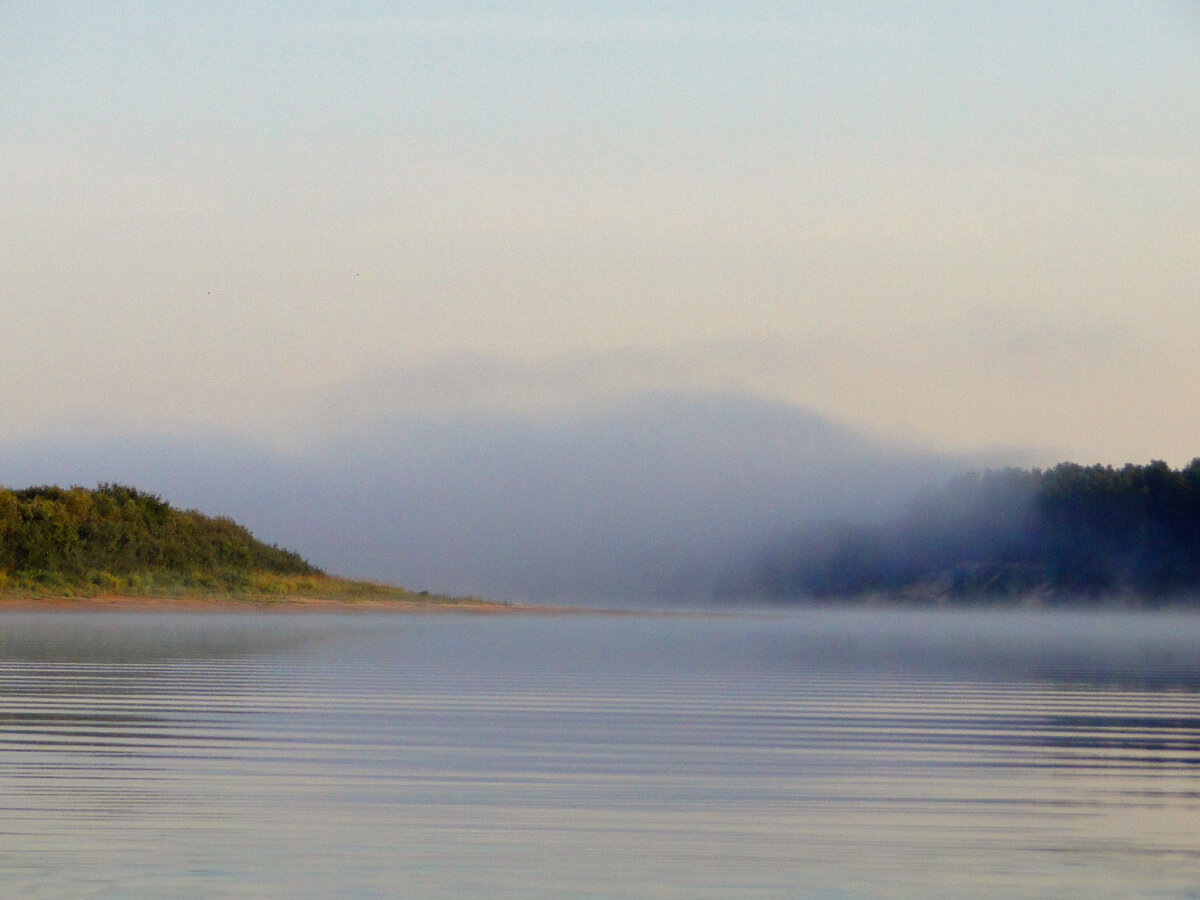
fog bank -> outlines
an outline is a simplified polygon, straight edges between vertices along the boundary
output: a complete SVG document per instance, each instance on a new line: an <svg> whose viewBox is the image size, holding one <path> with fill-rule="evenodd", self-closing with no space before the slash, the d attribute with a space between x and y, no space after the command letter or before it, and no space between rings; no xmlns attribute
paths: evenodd
<svg viewBox="0 0 1200 900"><path fill-rule="evenodd" d="M77 433L57 438L0 445L0 482L6 485L128 483L160 494L176 506L232 516L262 539L289 547L332 573L397 582L412 587L524 600L597 601L706 598L755 547L768 546L803 522L837 517L870 522L893 514L923 485L967 466L964 461L871 439L804 410L735 396L661 394L554 413L374 417L285 452L220 434L115 436Z"/></svg>

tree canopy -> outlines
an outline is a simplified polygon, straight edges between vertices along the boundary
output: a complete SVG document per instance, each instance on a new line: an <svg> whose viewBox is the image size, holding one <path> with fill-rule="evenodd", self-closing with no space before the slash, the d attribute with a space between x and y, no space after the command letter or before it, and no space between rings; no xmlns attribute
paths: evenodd
<svg viewBox="0 0 1200 900"><path fill-rule="evenodd" d="M899 517L882 525L818 524L803 529L781 549L765 555L752 580L751 593L776 597L822 597L882 594L911 599L978 600L1025 597L1037 593L1051 599L1096 599L1118 596L1143 602L1200 598L1200 457L1179 471L1160 461L1120 467L1064 463L1047 470L1009 469L964 475L920 494Z"/></svg>

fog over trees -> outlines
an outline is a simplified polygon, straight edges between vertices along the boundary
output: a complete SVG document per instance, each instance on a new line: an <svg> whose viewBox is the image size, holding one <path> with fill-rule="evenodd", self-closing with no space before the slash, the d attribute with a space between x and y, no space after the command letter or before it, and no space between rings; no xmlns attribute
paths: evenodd
<svg viewBox="0 0 1200 900"><path fill-rule="evenodd" d="M1007 469L964 474L922 492L895 519L873 524L828 521L805 525L749 566L741 584L730 584L727 593L784 599L876 596L899 600L952 602L1027 599L1038 595L1053 602L1121 598L1136 602L1189 599L1200 589L1200 462L1200 458L1178 471L1160 461L1120 467L1064 463L1047 470Z"/></svg>
<svg viewBox="0 0 1200 900"><path fill-rule="evenodd" d="M1065 464L1047 470L996 467L1021 457L958 458L877 440L806 410L734 396L660 393L568 410L556 408L529 414L375 415L284 448L213 434L120 437L78 433L47 440L0 444L0 485L132 483L177 505L230 516L264 539L291 548L332 574L494 599L569 602L767 601L884 595L900 600L1013 600L1023 597L1178 596L1200 586L1200 463L1177 471L1162 463L1114 468Z"/></svg>
<svg viewBox="0 0 1200 900"><path fill-rule="evenodd" d="M0 485L130 483L179 505L228 515L265 539L296 550L329 573L493 599L614 603L712 599L734 570L803 521L841 517L878 522L896 513L917 487L966 468L969 463L871 438L807 410L738 396L663 392L572 408L553 407L529 413L373 414L280 447L219 434L110 436L81 432L46 440L0 443Z"/></svg>

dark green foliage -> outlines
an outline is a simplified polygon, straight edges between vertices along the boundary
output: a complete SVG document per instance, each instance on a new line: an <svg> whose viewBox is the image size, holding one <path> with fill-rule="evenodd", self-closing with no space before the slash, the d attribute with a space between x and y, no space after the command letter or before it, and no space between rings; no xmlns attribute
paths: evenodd
<svg viewBox="0 0 1200 900"><path fill-rule="evenodd" d="M1178 472L1161 461L1118 468L1065 463L1044 471L1003 470L963 476L939 488L925 492L896 520L880 526L816 526L806 530L783 553L771 554L758 579L757 591L774 596L820 596L886 594L922 599L998 599L1024 597L1036 591L1052 599L1096 599L1113 595L1151 601L1200 595L1200 457Z"/></svg>
<svg viewBox="0 0 1200 900"><path fill-rule="evenodd" d="M1063 464L1043 474L1039 496L1040 521L1048 579L1057 589L1091 594L1130 591L1158 597L1200 587L1200 458L1179 472L1158 460L1146 466L1127 465L1120 468Z"/></svg>
<svg viewBox="0 0 1200 900"><path fill-rule="evenodd" d="M215 584L239 583L250 571L288 575L316 575L322 573L293 552L256 540L248 530L227 518L207 516L195 511L178 511L156 495L122 485L101 484L96 490L44 486L15 491L0 488L0 573L14 576L18 582L51 586L91 585L104 590L156 573L195 580L208 578Z"/></svg>

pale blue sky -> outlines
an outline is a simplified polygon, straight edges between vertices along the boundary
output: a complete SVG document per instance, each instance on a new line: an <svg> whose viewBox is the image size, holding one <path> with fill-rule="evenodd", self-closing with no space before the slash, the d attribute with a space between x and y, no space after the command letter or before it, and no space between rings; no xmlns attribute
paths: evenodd
<svg viewBox="0 0 1200 900"><path fill-rule="evenodd" d="M38 438L89 422L120 432L232 433L283 447L363 418L483 408L493 412L568 409L649 389L743 393L816 411L858 429L944 451L1027 448L1048 460L1185 462L1200 453L1200 7L1193 2L711 3L42 3L0 4L0 306L1 407L10 437Z"/></svg>

